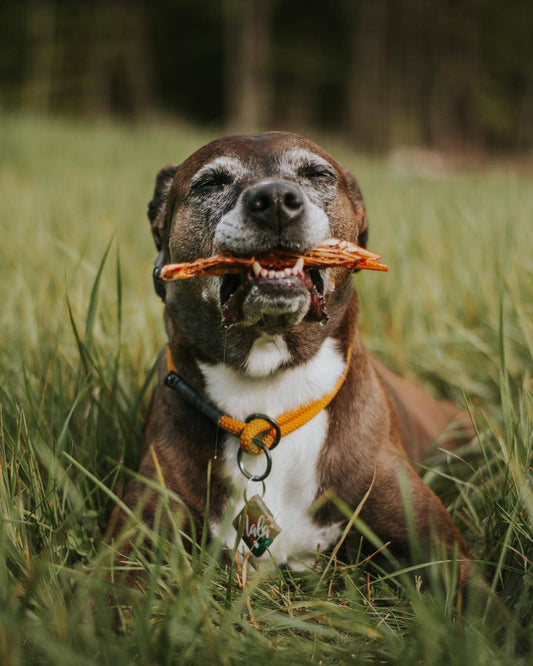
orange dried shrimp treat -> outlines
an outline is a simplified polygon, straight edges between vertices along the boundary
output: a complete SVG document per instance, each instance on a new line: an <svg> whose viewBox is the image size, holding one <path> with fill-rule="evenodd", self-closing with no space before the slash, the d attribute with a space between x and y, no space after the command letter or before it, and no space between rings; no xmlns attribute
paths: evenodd
<svg viewBox="0 0 533 666"><path fill-rule="evenodd" d="M305 268L309 269L341 266L350 270L363 269L387 271L387 266L381 263L381 256L371 252L348 241L331 238L324 241L311 250L304 254L279 250L270 252L256 257L244 258L224 253L198 259L192 262L166 264L160 269L159 277L168 281L208 275L220 275L234 273L240 273L251 268L255 261L259 260L262 264L277 268L282 268L290 265L301 257Z"/></svg>

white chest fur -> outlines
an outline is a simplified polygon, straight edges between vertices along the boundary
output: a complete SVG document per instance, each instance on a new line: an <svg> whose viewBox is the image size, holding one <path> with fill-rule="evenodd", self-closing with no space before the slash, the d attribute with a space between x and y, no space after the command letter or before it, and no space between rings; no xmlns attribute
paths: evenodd
<svg viewBox="0 0 533 666"><path fill-rule="evenodd" d="M305 425L283 438L272 453L272 471L265 481L265 493L263 498L282 531L259 561L262 566L275 563L279 565L286 564L294 568L304 566L312 562L317 548L323 550L334 544L340 533L340 524L324 527L315 525L308 512L316 497L317 489L316 466L328 429L327 411L322 411ZM322 397L333 389L344 369L344 359L333 339L327 338L314 358L306 364L292 369L280 370L268 376L252 376L237 372L223 365L212 366L202 365L208 397L225 413L241 421L254 412L264 413L274 418L285 412ZM211 525L212 533L233 549L236 534L232 524L233 517L244 507L243 493L246 487L248 497L261 493L261 483L247 482L237 466L238 438L226 434L224 449L224 471L232 487L232 494L223 521ZM244 460L247 470L253 474L261 474L265 465L264 456L245 456ZM285 355L285 350L280 349L280 355Z"/></svg>

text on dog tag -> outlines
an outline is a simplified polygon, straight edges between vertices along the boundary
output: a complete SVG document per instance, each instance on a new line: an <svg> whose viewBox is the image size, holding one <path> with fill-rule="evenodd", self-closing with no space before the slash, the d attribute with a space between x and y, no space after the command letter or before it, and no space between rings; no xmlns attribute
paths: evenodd
<svg viewBox="0 0 533 666"><path fill-rule="evenodd" d="M233 521L233 525L238 532L242 529L242 538L253 554L258 557L264 553L281 530L275 521L273 515L259 495L255 495L245 503L242 510Z"/></svg>

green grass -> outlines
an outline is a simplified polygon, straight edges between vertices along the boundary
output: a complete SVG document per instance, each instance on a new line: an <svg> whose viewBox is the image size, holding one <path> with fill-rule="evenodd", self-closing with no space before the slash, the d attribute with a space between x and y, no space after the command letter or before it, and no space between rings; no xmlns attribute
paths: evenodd
<svg viewBox="0 0 533 666"><path fill-rule="evenodd" d="M0 126L1 141L0 346L0 664L150 664L259 663L530 664L533 632L533 474L532 470L533 350L533 187L515 173L496 167L429 180L394 172L386 162L340 151L340 157L359 174L371 223L370 248L382 254L391 272L356 275L361 301L360 324L368 347L391 366L434 392L468 404L477 430L476 440L453 456L437 456L422 475L441 496L475 555L492 594L458 616L453 609L453 565L443 583L430 575L419 591L401 571L371 563L323 567L298 575L285 572L245 581L220 566L216 550L198 549L186 556L178 532L157 538L152 558L136 552L131 564L145 571L143 589L125 590L105 577L113 551L102 540L108 514L138 464L142 422L150 392L149 373L164 342L161 304L152 291L150 272L155 253L145 215L156 170L166 163L180 160L211 137L187 127L96 125L2 115ZM114 614L105 600L116 593L130 600L131 610L119 635L113 629Z"/></svg>

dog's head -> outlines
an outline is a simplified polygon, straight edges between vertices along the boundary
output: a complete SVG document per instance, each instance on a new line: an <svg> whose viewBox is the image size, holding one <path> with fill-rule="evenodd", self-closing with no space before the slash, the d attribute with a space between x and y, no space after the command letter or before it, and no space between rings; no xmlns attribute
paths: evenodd
<svg viewBox="0 0 533 666"><path fill-rule="evenodd" d="M178 166L167 166L158 173L154 196L149 205L149 217L155 242L165 262L185 262L223 252L247 257L260 255L275 249L306 252L328 237L338 237L366 247L368 232L366 215L360 189L354 176L317 145L296 134L275 132L252 136L232 136L216 140L200 149ZM302 326L318 326L313 299L324 297L332 319L338 307L346 307L347 297L339 298L351 281L349 270L338 268L303 272L298 268L275 271L269 266L256 266L250 275L229 275L218 277L203 277L165 284L163 294L171 320L185 338L216 348L217 331L222 332L222 308L232 308L234 346L250 346L257 337L286 335Z"/></svg>

